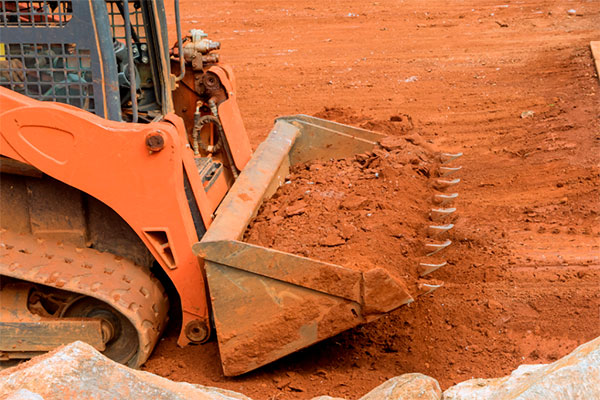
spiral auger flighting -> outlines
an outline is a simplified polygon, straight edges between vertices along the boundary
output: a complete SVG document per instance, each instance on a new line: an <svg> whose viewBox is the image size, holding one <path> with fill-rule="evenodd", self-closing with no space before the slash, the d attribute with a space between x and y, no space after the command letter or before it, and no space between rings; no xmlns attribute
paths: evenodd
<svg viewBox="0 0 600 400"><path fill-rule="evenodd" d="M456 214L456 209L453 205L459 194L455 190L461 179L453 176L462 169L462 166L454 166L450 164L463 155L460 153L440 153L440 163L433 187L436 191L433 197L433 206L429 213L430 222L427 228L427 239L424 245L424 256L419 264L419 275L423 277L447 265L447 261L442 258L443 251L451 245L452 241L447 238L450 230L454 228L453 220ZM438 286L429 291L436 290Z"/></svg>

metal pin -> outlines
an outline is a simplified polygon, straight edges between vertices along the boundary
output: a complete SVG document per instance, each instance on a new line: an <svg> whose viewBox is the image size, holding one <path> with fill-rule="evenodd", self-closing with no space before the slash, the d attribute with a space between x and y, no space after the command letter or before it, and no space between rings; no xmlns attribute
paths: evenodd
<svg viewBox="0 0 600 400"><path fill-rule="evenodd" d="M432 236L435 235L439 235L453 228L455 226L452 224L448 224L444 225L430 225L428 228L428 234Z"/></svg>
<svg viewBox="0 0 600 400"><path fill-rule="evenodd" d="M461 179L457 178L452 180L442 179L436 179L437 187L441 189L445 189L449 187L453 186L459 183Z"/></svg>
<svg viewBox="0 0 600 400"><path fill-rule="evenodd" d="M441 162L444 164L452 161L462 156L464 154L461 152L457 153L441 153L440 156Z"/></svg>
<svg viewBox="0 0 600 400"><path fill-rule="evenodd" d="M425 246L430 251L427 255L427 256L431 256L446 248L452 244L453 243L449 240L444 241L446 242L440 243L426 243Z"/></svg>
<svg viewBox="0 0 600 400"><path fill-rule="evenodd" d="M436 221L449 215L450 215L456 211L456 208L435 208L431 210L431 220Z"/></svg>
<svg viewBox="0 0 600 400"><path fill-rule="evenodd" d="M446 261L443 262L438 264L428 263L421 263L419 264L420 268L420 276L422 277L427 275L434 271L447 265Z"/></svg>
<svg viewBox="0 0 600 400"><path fill-rule="evenodd" d="M443 176L449 176L453 174L462 169L462 166L456 167L449 167L441 166L439 167L440 175Z"/></svg>
<svg viewBox="0 0 600 400"><path fill-rule="evenodd" d="M444 205L451 202L457 198L458 198L458 193L452 193L450 194L435 194L434 197L434 201L435 203L440 205Z"/></svg>

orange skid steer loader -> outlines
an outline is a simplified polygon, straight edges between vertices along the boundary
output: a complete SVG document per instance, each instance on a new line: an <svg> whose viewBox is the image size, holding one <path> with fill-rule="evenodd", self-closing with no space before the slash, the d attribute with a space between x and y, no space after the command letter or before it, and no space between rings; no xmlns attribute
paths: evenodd
<svg viewBox="0 0 600 400"><path fill-rule="evenodd" d="M218 62L219 43L209 40L200 29L181 36L178 1L174 1L178 43L169 48L163 0L84 0L20 1L0 0L0 225L0 360L25 359L75 340L84 340L111 358L135 368L146 362L162 333L169 317L182 323L177 344L204 343L215 330L225 375L239 375L388 312L412 300L404 285L381 268L362 272L241 242L242 235L264 199L274 194L292 165L315 159L341 158L372 149L381 138L379 134L303 115L279 118L267 139L253 153L236 102L235 79L231 68Z"/></svg>

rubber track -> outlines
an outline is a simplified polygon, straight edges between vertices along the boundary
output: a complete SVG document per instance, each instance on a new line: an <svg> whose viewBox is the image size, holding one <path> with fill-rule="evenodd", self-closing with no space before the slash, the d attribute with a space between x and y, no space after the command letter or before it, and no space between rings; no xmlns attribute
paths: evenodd
<svg viewBox="0 0 600 400"><path fill-rule="evenodd" d="M138 352L128 363L129 367L138 368L147 360L162 332L166 323L168 308L168 298L161 283L151 274L149 270L110 253L104 253L88 248L81 248L52 240L36 238L30 235L19 235L3 229L0 233L0 275L6 276L61 289L96 298L110 305L123 314L133 325L138 332L139 344Z"/></svg>

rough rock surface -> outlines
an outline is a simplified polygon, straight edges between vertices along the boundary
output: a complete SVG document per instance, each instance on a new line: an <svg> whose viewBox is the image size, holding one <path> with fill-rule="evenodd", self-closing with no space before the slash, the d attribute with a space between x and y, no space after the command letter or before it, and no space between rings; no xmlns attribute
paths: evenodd
<svg viewBox="0 0 600 400"><path fill-rule="evenodd" d="M551 399L555 400L600 399L600 337L578 347L573 352L551 364L543 365L522 365L509 376L493 379L472 379L458 384L445 391L443 395L443 400L534 400Z"/></svg>
<svg viewBox="0 0 600 400"><path fill-rule="evenodd" d="M2 397L3 400L45 400L41 396L26 389L20 389L12 393L7 397L6 398Z"/></svg>
<svg viewBox="0 0 600 400"><path fill-rule="evenodd" d="M189 399L202 400L251 400L247 397L231 391L191 384L174 382L150 373L131 369L108 359L86 343L75 342L43 356L37 357L26 363L0 372L0 398L19 399L67 400L72 399L146 399L185 400Z"/></svg>
<svg viewBox="0 0 600 400"><path fill-rule="evenodd" d="M0 371L0 400L25 400L143 398L174 400L192 399L203 400L252 400L246 396L232 391L198 385L174 382L147 372L133 370L106 358L90 346L82 342L76 342L16 367ZM451 387L442 394L439 383L431 377L418 373L405 374L389 379L358 400L533 400L552 399L557 400L600 399L600 337L580 346L570 354L551 364L533 365L522 365L509 376L493 379L472 379ZM311 400L345 400L337 397L320 396Z"/></svg>
<svg viewBox="0 0 600 400"><path fill-rule="evenodd" d="M374 389L359 400L440 400L442 393L439 384L436 380L428 376L418 373L411 373L392 378Z"/></svg>

